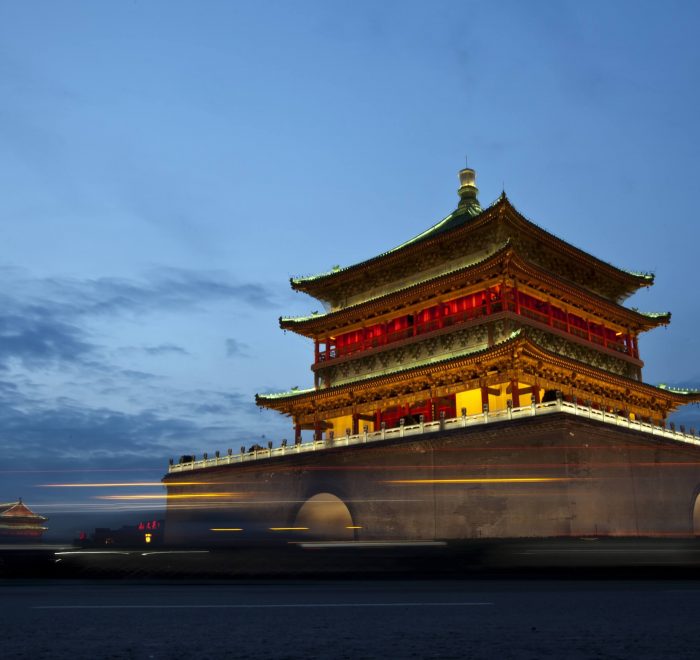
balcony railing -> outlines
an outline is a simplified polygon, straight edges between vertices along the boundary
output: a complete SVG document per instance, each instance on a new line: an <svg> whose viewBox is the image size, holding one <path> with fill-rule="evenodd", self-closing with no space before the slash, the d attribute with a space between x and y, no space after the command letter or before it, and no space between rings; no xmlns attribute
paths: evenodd
<svg viewBox="0 0 700 660"><path fill-rule="evenodd" d="M598 333L593 329L578 327L572 319L568 322L549 313L521 302L516 309L515 303L509 301L504 304L500 299L486 305L457 312L426 321L418 322L412 326L341 346L332 346L326 351L320 351L317 356L317 364L323 362L350 355L426 334L505 311L521 316L564 333L574 336L583 341L627 355L631 354L630 347L623 342Z"/></svg>
<svg viewBox="0 0 700 660"><path fill-rule="evenodd" d="M434 433L461 428L470 428L489 424L495 422L508 421L557 413L563 413L595 420L607 424L645 433L651 436L699 446L700 440L695 434L633 420L628 417L599 410L594 408L560 400L551 402L506 409L493 412L486 411L473 415L465 415L454 418L407 426L401 425L395 428L336 437L332 439L313 440L290 446L262 449L236 454L230 452L225 455L169 465L168 473L176 473L227 465L242 464L274 458L341 447L345 447Z"/></svg>

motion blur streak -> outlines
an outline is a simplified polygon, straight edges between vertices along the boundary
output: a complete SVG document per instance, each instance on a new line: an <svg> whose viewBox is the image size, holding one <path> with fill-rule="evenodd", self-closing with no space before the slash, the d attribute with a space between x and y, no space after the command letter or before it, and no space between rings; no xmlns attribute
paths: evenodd
<svg viewBox="0 0 700 660"><path fill-rule="evenodd" d="M581 478L519 477L521 478L477 478L455 479L422 479L396 480L386 481L383 483L396 484L408 484L417 485L440 484L503 484L564 482L585 480Z"/></svg>
<svg viewBox="0 0 700 660"><path fill-rule="evenodd" d="M37 486L44 488L86 488L109 487L162 487L165 485L161 482L125 482L123 483L76 483L54 484L40 484ZM184 486L205 485L207 482L170 482L169 486Z"/></svg>
<svg viewBox="0 0 700 660"><path fill-rule="evenodd" d="M271 526L270 531L307 531L310 529L307 527L272 527Z"/></svg>
<svg viewBox="0 0 700 660"><path fill-rule="evenodd" d="M215 532L236 532L243 531L243 528L210 528L210 531Z"/></svg>
<svg viewBox="0 0 700 660"><path fill-rule="evenodd" d="M161 500L181 499L202 498L213 498L236 497L241 495L241 493L233 492L217 492L213 493L202 493L180 494L149 494L127 495L111 495L95 496L95 499L124 501L160 499Z"/></svg>

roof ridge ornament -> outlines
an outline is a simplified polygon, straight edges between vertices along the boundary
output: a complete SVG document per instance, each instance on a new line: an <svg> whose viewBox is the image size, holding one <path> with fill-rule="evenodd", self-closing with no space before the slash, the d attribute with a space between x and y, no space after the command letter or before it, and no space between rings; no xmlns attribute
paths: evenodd
<svg viewBox="0 0 700 660"><path fill-rule="evenodd" d="M481 208L477 197L478 193L478 189L476 185L476 174L473 168L466 167L459 171L459 176L460 186L457 192L460 198L458 209L460 211L475 207L481 212Z"/></svg>

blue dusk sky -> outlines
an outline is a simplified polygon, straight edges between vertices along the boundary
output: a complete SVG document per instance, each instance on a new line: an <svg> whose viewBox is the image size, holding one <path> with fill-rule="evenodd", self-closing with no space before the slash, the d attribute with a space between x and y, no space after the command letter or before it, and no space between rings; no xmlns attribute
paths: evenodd
<svg viewBox="0 0 700 660"><path fill-rule="evenodd" d="M656 285L627 301L645 311L673 311L672 325L641 338L645 381L699 387L698 204L700 5L694 2L321 2L150 2L2 2L0 15L0 502L22 497L48 515L101 506L90 489L56 491L39 485L59 482L158 481L172 457L291 436L290 422L276 413L255 408L254 393L311 386L312 342L278 329L278 317L320 310L320 303L289 289L289 278L358 262L394 246L438 221L456 207L457 173L466 158L476 168L482 206L492 203L504 188L520 212L561 238L622 268L656 273ZM688 406L677 419L700 427L700 409Z"/></svg>

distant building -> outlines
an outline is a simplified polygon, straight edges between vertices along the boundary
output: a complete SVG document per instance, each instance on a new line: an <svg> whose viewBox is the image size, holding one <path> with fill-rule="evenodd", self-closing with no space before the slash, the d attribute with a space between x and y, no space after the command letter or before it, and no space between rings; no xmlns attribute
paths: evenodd
<svg viewBox="0 0 700 660"><path fill-rule="evenodd" d="M0 504L0 542L15 542L40 540L47 527L42 524L48 519L33 512L24 504L20 498L17 502L5 503Z"/></svg>
<svg viewBox="0 0 700 660"><path fill-rule="evenodd" d="M102 528L95 528L94 533L90 538L85 532L81 532L77 542L82 545L89 546L104 546L133 547L152 545L159 545L163 544L164 520L142 521L135 525L125 525L118 529Z"/></svg>

